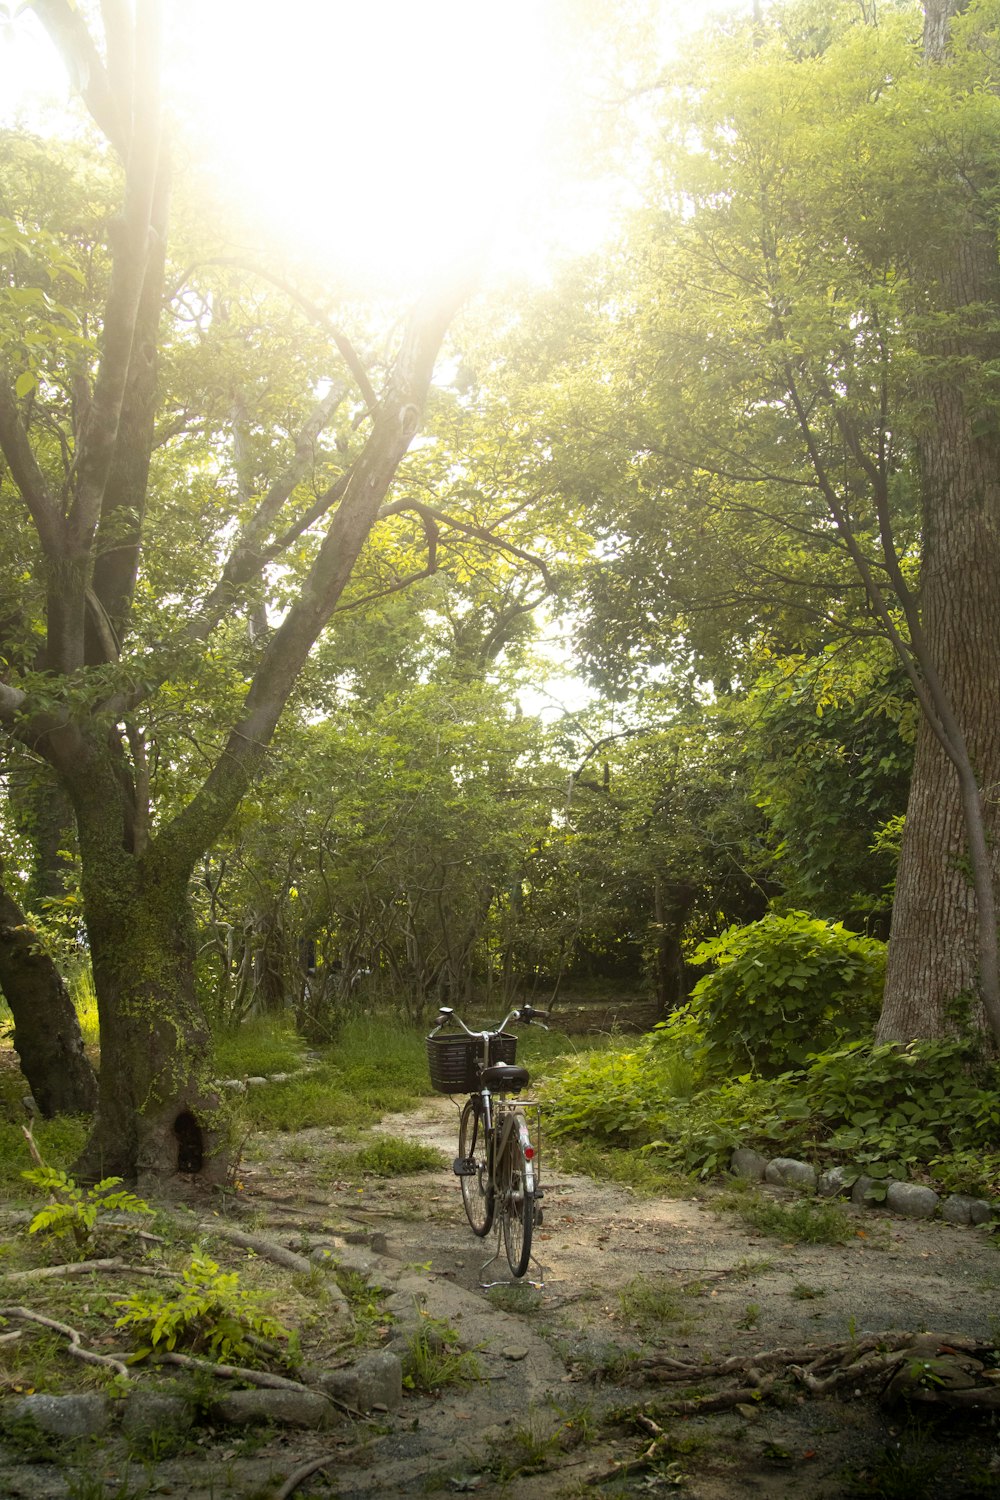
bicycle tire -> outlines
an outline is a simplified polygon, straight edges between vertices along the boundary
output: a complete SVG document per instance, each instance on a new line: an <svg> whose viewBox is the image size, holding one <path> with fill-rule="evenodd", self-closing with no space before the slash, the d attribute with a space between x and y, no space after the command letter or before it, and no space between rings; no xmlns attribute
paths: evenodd
<svg viewBox="0 0 1000 1500"><path fill-rule="evenodd" d="M533 1154L527 1127L522 1117L518 1116L506 1144L500 1175L502 1228L506 1254L511 1272L516 1279L526 1274L530 1259L535 1207Z"/></svg>
<svg viewBox="0 0 1000 1500"><path fill-rule="evenodd" d="M459 1158L464 1162L472 1161L474 1168L473 1174L460 1176L462 1196L466 1214L474 1234L481 1238L488 1234L493 1224L495 1208L495 1195L490 1176L485 1124L481 1119L477 1120L474 1101L470 1098L465 1104L461 1115L459 1138Z"/></svg>

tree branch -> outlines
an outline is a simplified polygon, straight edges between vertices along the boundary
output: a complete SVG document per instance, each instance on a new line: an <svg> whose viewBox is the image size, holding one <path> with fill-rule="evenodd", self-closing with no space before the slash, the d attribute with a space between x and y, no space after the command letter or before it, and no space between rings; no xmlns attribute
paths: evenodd
<svg viewBox="0 0 1000 1500"><path fill-rule="evenodd" d="M72 85L80 94L92 118L123 161L127 158L130 141L129 119L122 111L120 98L116 98L106 70L78 5L67 0L34 0L35 11L67 66Z"/></svg>

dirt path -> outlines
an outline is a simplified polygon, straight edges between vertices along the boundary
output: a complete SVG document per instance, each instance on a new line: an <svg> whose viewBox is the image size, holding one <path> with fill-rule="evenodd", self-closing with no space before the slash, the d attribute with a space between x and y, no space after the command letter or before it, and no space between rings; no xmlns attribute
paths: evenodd
<svg viewBox="0 0 1000 1500"><path fill-rule="evenodd" d="M492 1500L546 1500L679 1493L691 1500L741 1500L745 1496L841 1500L858 1495L943 1500L1000 1494L1000 1433L993 1418L950 1414L944 1421L885 1408L848 1388L816 1398L790 1378L766 1401L750 1395L725 1412L664 1416L665 1401L719 1388L690 1376L681 1387L657 1385L641 1365L654 1349L702 1369L729 1356L759 1358L763 1351L847 1342L896 1328L998 1341L1000 1253L988 1232L857 1212L844 1245L785 1244L746 1232L698 1200L649 1199L544 1165L545 1223L536 1233L536 1285L511 1283L502 1260L484 1277L481 1266L496 1243L474 1239L464 1215L458 1181L450 1170L361 1184L337 1165L345 1146L334 1131L315 1130L257 1140L245 1173L247 1227L301 1253L322 1253L325 1243L370 1285L383 1288L382 1336L396 1353L440 1319L479 1360L482 1380L405 1397L401 1406L334 1432L208 1430L176 1458L136 1465L112 1445L94 1447L94 1465L71 1471L0 1452L0 1500L139 1500L162 1493L190 1500L274 1500L283 1492L300 1500L352 1500L474 1493ZM457 1111L441 1097L382 1123L381 1132L439 1147L449 1163L456 1147ZM315 1459L325 1465L287 1491L288 1478ZM485 1292L481 1279L502 1283Z"/></svg>
<svg viewBox="0 0 1000 1500"><path fill-rule="evenodd" d="M356 1466L345 1462L307 1494L357 1500L422 1492L538 1497L678 1491L696 1500L749 1495L829 1497L870 1494L944 1497L1000 1493L1000 1436L988 1421L915 1425L852 1396L742 1406L739 1411L673 1422L657 1463L629 1475L613 1468L640 1455L650 1442L626 1415L608 1425L608 1412L655 1411L662 1393L628 1376L628 1358L654 1347L696 1363L780 1347L837 1342L892 1328L985 1338L996 1331L1000 1261L994 1239L986 1232L857 1212L855 1234L845 1246L782 1244L734 1227L697 1200L641 1199L620 1188L549 1169L545 1174L545 1222L535 1237L544 1289L481 1290L481 1264L495 1243L475 1240L464 1218L458 1181L449 1171L334 1192L334 1202L371 1240L368 1275L394 1289L390 1305L398 1314L418 1304L459 1331L463 1346L480 1350L485 1382L442 1391L438 1399L409 1398ZM454 1152L458 1117L450 1100L434 1098L409 1115L387 1118L380 1129ZM507 1281L502 1260L482 1277Z"/></svg>

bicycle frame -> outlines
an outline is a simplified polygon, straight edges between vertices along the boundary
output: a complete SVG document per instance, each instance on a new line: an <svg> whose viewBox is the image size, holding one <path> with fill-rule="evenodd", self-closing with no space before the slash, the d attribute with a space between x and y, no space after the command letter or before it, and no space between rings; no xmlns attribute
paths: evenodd
<svg viewBox="0 0 1000 1500"><path fill-rule="evenodd" d="M502 1237L511 1273L520 1280L531 1262L532 1229L541 1219L540 1201L544 1195L540 1183L541 1107L535 1100L511 1099L484 1080L460 1108L459 1152L453 1167L461 1179L464 1205L474 1234L483 1238L496 1224L498 1245L493 1256L480 1267L480 1285L487 1286L498 1284L482 1279L488 1267L499 1258ZM442 1007L433 1035L447 1022L454 1022L481 1045L480 1068L489 1069L490 1041L514 1021L535 1019L536 1013L529 1007L512 1010L498 1026L476 1033L449 1009ZM540 1276L535 1285L544 1285Z"/></svg>

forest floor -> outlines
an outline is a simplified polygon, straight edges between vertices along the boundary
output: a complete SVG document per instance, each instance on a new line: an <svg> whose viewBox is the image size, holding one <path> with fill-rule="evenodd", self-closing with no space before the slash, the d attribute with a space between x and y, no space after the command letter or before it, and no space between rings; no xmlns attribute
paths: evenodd
<svg viewBox="0 0 1000 1500"><path fill-rule="evenodd" d="M545 1165L545 1214L527 1283L511 1285L500 1260L486 1278L502 1283L489 1292L480 1287L481 1265L496 1243L474 1239L464 1218L458 1181L448 1168L400 1179L339 1181L336 1131L312 1130L257 1140L243 1175L243 1215L255 1232L306 1251L334 1230L352 1241L355 1266L390 1299L373 1321L371 1338L393 1341L392 1310L406 1307L432 1331L446 1324L477 1360L480 1378L405 1396L401 1407L328 1434L264 1430L247 1437L211 1431L163 1462L128 1465L112 1447L96 1451L87 1471L0 1460L0 1496L122 1500L158 1494L217 1499L290 1495L289 1476L315 1459L327 1462L293 1488L298 1498L353 1500L461 1493L525 1500L680 1493L692 1500L729 1500L748 1495L836 1500L856 1496L956 1498L1000 1494L1000 1429L994 1416L928 1407L888 1407L852 1381L831 1394L810 1394L784 1367L808 1362L808 1348L835 1345L866 1350L868 1335L898 1330L998 1342L1000 1254L989 1232L851 1210L850 1238L843 1244L784 1243L757 1235L711 1209L713 1198L647 1198ZM458 1116L451 1100L438 1098L382 1122L381 1131L439 1147L451 1162ZM668 1403L758 1381L776 1349L793 1351L774 1365L781 1378L765 1398L751 1392L719 1412L668 1410ZM665 1359L707 1370L731 1356L741 1361L728 1380L684 1376L679 1384L664 1384Z"/></svg>

